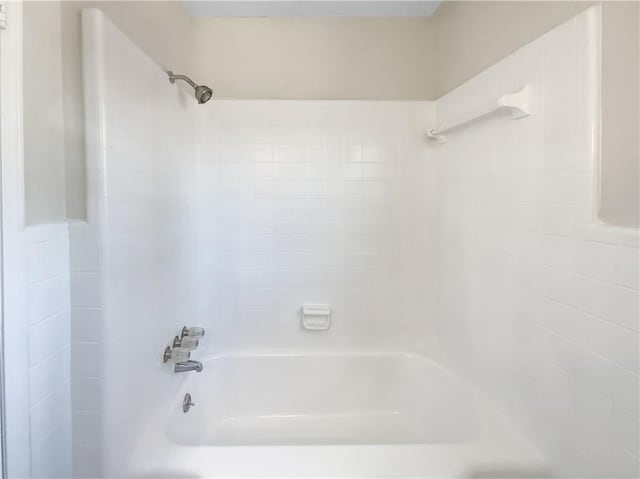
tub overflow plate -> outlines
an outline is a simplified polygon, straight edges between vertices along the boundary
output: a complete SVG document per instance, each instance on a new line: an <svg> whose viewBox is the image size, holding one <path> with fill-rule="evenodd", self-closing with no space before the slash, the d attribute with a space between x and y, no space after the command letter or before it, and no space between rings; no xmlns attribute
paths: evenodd
<svg viewBox="0 0 640 479"><path fill-rule="evenodd" d="M184 413L185 413L189 412L190 408L196 405L192 402L192 398L190 394L191 393L186 393L183 400L183 404L182 408Z"/></svg>

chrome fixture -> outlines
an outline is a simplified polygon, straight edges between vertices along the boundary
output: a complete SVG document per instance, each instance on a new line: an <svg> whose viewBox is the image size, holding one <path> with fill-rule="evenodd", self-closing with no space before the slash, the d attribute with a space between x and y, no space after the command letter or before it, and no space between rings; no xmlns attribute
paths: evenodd
<svg viewBox="0 0 640 479"><path fill-rule="evenodd" d="M190 337L199 338L204 336L205 332L204 328L200 327L190 327L184 326L181 331L181 338Z"/></svg>
<svg viewBox="0 0 640 479"><path fill-rule="evenodd" d="M204 336L204 328L200 327L189 327L184 326L179 334L175 336L170 346L166 346L163 355L163 363L174 362L174 373L179 373L191 371L201 372L204 368L201 362L190 360L191 351L196 349L199 345L199 338Z"/></svg>
<svg viewBox="0 0 640 479"><path fill-rule="evenodd" d="M185 75L176 75L171 71L167 71L169 78L170 83L174 84L176 80L182 80L189 84L193 88L195 92L195 97L199 104L204 104L212 98L213 94L212 89L205 85L198 85Z"/></svg>
<svg viewBox="0 0 640 479"><path fill-rule="evenodd" d="M164 351L163 356L163 363L166 363L171 359L172 355L172 348L169 346L167 346Z"/></svg>
<svg viewBox="0 0 640 479"><path fill-rule="evenodd" d="M175 336L173 342L173 347L176 348L180 347L186 349L190 350L194 350L198 348L199 344L199 340L197 338L188 336L178 337L180 336Z"/></svg>
<svg viewBox="0 0 640 479"><path fill-rule="evenodd" d="M174 373L179 373L193 371L200 372L203 370L203 366L201 362L192 360L188 360L181 362L176 362L174 366Z"/></svg>
<svg viewBox="0 0 640 479"><path fill-rule="evenodd" d="M186 413L189 411L191 407L195 407L197 405L196 404L192 402L192 398L190 394L191 393L186 393L184 397L183 402L182 408L184 413Z"/></svg>
<svg viewBox="0 0 640 479"><path fill-rule="evenodd" d="M180 347L174 347L173 349L168 345L163 352L163 363L166 363L170 361L179 362L183 362L189 360L191 354L189 349L184 348Z"/></svg>

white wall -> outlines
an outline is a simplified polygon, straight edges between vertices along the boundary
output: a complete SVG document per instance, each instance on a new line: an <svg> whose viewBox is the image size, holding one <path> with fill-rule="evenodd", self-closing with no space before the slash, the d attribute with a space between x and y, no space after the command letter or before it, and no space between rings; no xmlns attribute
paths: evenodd
<svg viewBox="0 0 640 479"><path fill-rule="evenodd" d="M82 78L80 13L83 8L99 8L160 67L167 69L191 71L193 40L192 19L187 16L179 1L61 1L61 8L64 120L65 125L64 136L66 167L66 213L69 218L78 219L87 219L87 198L84 117L84 108L82 98ZM50 2L35 2L39 4Z"/></svg>
<svg viewBox="0 0 640 479"><path fill-rule="evenodd" d="M80 476L122 477L147 425L167 404L186 375L176 376L169 365L161 364L162 352L182 326L194 319L191 297L194 291L192 262L197 259L193 252L192 196L195 159L195 101L178 86L169 83L163 70L99 11L94 9L83 12L83 43L89 198L89 223L75 226L72 236L72 278L74 394L86 397L88 406L74 402L74 474Z"/></svg>
<svg viewBox="0 0 640 479"><path fill-rule="evenodd" d="M638 1L608 1L602 3L602 133L602 144L600 215L602 221L619 226L636 227L640 224L640 146L637 133L640 129L640 92L638 88L640 65L640 14ZM432 19L437 54L437 72L433 95L438 97L450 91L518 48L586 8L593 2L565 1L487 1L447 1L442 4Z"/></svg>
<svg viewBox="0 0 640 479"><path fill-rule="evenodd" d="M559 473L579 477L638 477L639 386L638 367L639 272L637 231L600 226L596 221L597 148L597 9L591 9L517 51L436 102L438 121L445 121L506 91L532 84L532 116L514 122L508 116L498 116L450 135L448 143L437 148L441 251L441 335L449 363L480 387L511 414Z"/></svg>
<svg viewBox="0 0 640 479"><path fill-rule="evenodd" d="M30 428L32 476L38 478L71 477L71 456L70 329L69 258L69 242L67 224L51 224L27 228L25 234L27 261L27 285L29 332L29 378Z"/></svg>
<svg viewBox="0 0 640 479"><path fill-rule="evenodd" d="M433 160L427 154L424 132L432 120L432 105L427 102L355 102L219 101L198 109L202 144L198 162L199 288L199 319L210 328L210 352L359 349L380 350L424 350L424 337L428 337L433 271L433 209L435 202ZM331 331L311 334L300 329L299 310L304 303L328 303L333 310Z"/></svg>
<svg viewBox="0 0 640 479"><path fill-rule="evenodd" d="M396 100L431 99L437 72L432 25L429 18L298 18L197 18L192 21L196 47L192 49L193 61L193 74L197 81L211 85L217 98L257 99Z"/></svg>
<svg viewBox="0 0 640 479"><path fill-rule="evenodd" d="M433 93L434 98L439 98L477 75L482 71L548 31L589 7L592 2L568 1L443 1L432 17L438 68Z"/></svg>
<svg viewBox="0 0 640 479"><path fill-rule="evenodd" d="M60 8L60 2L24 2L23 58L24 118L24 144L25 218L28 225L64 221L66 217L65 208L65 151L62 89L63 83Z"/></svg>
<svg viewBox="0 0 640 479"><path fill-rule="evenodd" d="M636 227L640 226L640 139L638 133L640 129L640 36L640 2L608 2L603 5L602 72L602 96L601 193L599 215L602 220L611 224Z"/></svg>
<svg viewBox="0 0 640 479"><path fill-rule="evenodd" d="M104 379L103 365L104 359L104 313L101 289L102 285L102 256L99 244L97 217L93 215L94 220L88 223L74 222L70 224L70 279L71 301L71 330L72 420L73 428L72 441L73 477L100 477L103 469L103 425Z"/></svg>
<svg viewBox="0 0 640 479"><path fill-rule="evenodd" d="M61 221L67 218L86 219L86 171L84 145L84 115L82 99L80 13L83 8L94 7L102 10L155 61L162 67L190 71L193 36L192 20L178 1L24 1L24 96L26 220L27 224L38 224Z"/></svg>
<svg viewBox="0 0 640 479"><path fill-rule="evenodd" d="M81 95L79 10L90 5L101 9L160 66L190 73L200 82L210 84L218 97L248 98L429 100L437 98L517 48L586 7L590 2L482 2L444 1L432 18L363 19L359 18L189 18L179 2L132 1L80 2L32 2L25 6L25 87L29 94L25 99L26 149L26 213L28 224L86 218L86 169L84 151L84 125ZM637 83L639 50L638 2L605 2L603 42L605 67L603 85L604 108L601 219L620 226L637 226L640 220L639 183ZM47 78L47 89L41 88L42 78ZM46 102L39 94L46 90Z"/></svg>

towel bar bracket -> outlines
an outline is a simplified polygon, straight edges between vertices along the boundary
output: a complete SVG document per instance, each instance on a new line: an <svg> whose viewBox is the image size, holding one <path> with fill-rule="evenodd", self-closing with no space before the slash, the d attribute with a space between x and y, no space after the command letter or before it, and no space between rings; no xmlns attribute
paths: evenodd
<svg viewBox="0 0 640 479"><path fill-rule="evenodd" d="M430 139L438 143L446 143L447 139L445 132L459 128L471 122L489 115L495 112L505 110L511 111L512 119L518 119L526 117L530 115L530 85L526 85L522 90L514 93L504 95L497 99L497 103L494 103L487 108L465 116L453 122L443 124L440 128L434 128L430 130L427 135Z"/></svg>

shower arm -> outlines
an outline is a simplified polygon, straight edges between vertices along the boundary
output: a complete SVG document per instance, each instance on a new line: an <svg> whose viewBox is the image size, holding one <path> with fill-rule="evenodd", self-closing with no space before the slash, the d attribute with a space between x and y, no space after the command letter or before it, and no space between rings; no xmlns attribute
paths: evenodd
<svg viewBox="0 0 640 479"><path fill-rule="evenodd" d="M185 75L177 75L172 72L173 71L168 71L167 74L168 74L170 83L174 84L176 80L182 80L187 82L191 87L195 89L198 85Z"/></svg>

